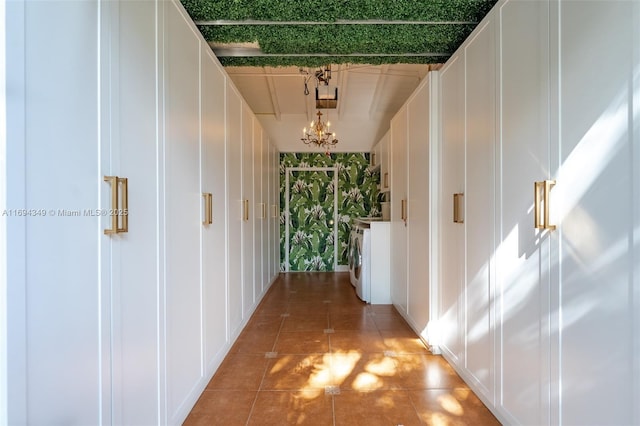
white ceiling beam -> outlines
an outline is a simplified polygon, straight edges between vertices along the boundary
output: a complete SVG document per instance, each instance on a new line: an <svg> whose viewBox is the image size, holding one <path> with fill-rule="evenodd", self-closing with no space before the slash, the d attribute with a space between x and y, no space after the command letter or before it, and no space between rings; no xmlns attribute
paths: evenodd
<svg viewBox="0 0 640 426"><path fill-rule="evenodd" d="M337 111L338 119L342 119L342 113L346 110L343 108L344 102L348 95L348 91L349 71L347 67L338 67L338 80L337 84L338 88L338 100Z"/></svg>
<svg viewBox="0 0 640 426"><path fill-rule="evenodd" d="M305 95L306 103L307 123L315 119L316 110L315 107L315 84L311 84L313 80L309 80L309 94Z"/></svg>
<svg viewBox="0 0 640 426"><path fill-rule="evenodd" d="M281 113L277 93L273 78L270 74L272 69L266 68L264 70L267 83L268 89L270 96L273 110L277 121L280 121L281 117Z"/></svg>
<svg viewBox="0 0 640 426"><path fill-rule="evenodd" d="M374 119L376 111L381 101L382 94L384 93L389 69L389 65L385 64L380 67L380 74L377 81L374 93L369 111L369 115L370 119Z"/></svg>

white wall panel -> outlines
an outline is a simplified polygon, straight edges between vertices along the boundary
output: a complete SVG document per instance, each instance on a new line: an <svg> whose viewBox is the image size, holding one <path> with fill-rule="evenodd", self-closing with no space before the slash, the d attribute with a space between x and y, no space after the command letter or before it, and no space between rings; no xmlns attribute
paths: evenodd
<svg viewBox="0 0 640 426"><path fill-rule="evenodd" d="M201 192L212 193L212 224L202 227L202 254L204 353L206 372L210 375L222 358L228 342L227 329L227 305L226 296L227 292L226 231L226 195L225 138L226 78L223 70L207 46L202 46L202 84L201 111L202 117L201 174Z"/></svg>
<svg viewBox="0 0 640 426"><path fill-rule="evenodd" d="M408 163L406 172L407 176L408 210L408 227L407 238L408 242L407 263L408 273L407 280L408 302L407 313L417 332L426 338L426 328L430 318L430 305L429 301L430 291L430 235L429 231L430 221L430 176L432 172L430 165L431 133L432 120L430 108L432 75L428 74L425 81L412 96L408 103Z"/></svg>
<svg viewBox="0 0 640 426"><path fill-rule="evenodd" d="M235 338L239 332L242 321L242 233L243 219L242 184L242 100L239 93L227 79L226 100L226 162L227 230L226 240L227 244L227 259L228 313L229 335L231 339Z"/></svg>
<svg viewBox="0 0 640 426"><path fill-rule="evenodd" d="M527 424L545 424L549 422L549 337L546 331L549 319L549 233L536 230L534 225L532 184L549 178L548 108L549 92L548 72L549 62L548 46L549 42L548 1L507 1L500 7L500 90L501 165L500 198L501 214L498 255L498 277L500 289L500 307L501 359L502 367L500 388L501 396L499 403L512 422Z"/></svg>
<svg viewBox="0 0 640 426"><path fill-rule="evenodd" d="M102 303L99 244L101 236L100 217L79 215L67 216L57 210L80 211L99 208L102 177L99 170L98 93L98 4L93 2L74 2L53 1L44 3L7 4L13 20L16 10L23 20L8 27L13 31L7 38L8 47L23 42L22 63L7 62L10 84L7 92L9 109L20 105L21 111L13 111L22 122L8 122L11 136L20 136L14 142L17 149L8 151L8 161L24 165L23 175L13 175L24 188L23 205L10 205L9 208L43 210L46 216L10 217L7 227L19 226L25 233L15 237L24 241L24 282L10 282L9 353L9 424L44 424L72 422L90 424L109 422L109 414L101 415L102 405L110 406L110 397L100 395L101 381L109 362L108 353L102 352L100 344L108 342L108 335L103 335L100 320L108 301ZM54 44L56 49L42 49L43 38ZM8 182L8 193L13 193L14 182ZM11 245L9 251L18 249L19 245ZM63 383L64 392L57 391Z"/></svg>
<svg viewBox="0 0 640 426"><path fill-rule="evenodd" d="M244 217L242 225L242 304L242 317L245 321L251 313L255 302L254 283L255 279L254 262L254 234L255 236L254 224L256 204L256 199L254 193L254 160L253 126L254 116L247 104L243 102L242 115L242 134L241 138L242 150L242 198L246 203L246 211L243 211Z"/></svg>
<svg viewBox="0 0 640 426"><path fill-rule="evenodd" d="M440 95L442 176L440 204L441 241L440 300L439 310L440 312L439 329L441 348L451 361L457 364L463 353L462 323L463 313L463 289L462 285L464 269L464 243L463 224L453 222L453 194L464 192L464 60L459 55L452 58L440 72L441 96Z"/></svg>
<svg viewBox="0 0 640 426"><path fill-rule="evenodd" d="M263 257L263 227L264 223L263 214L263 202L264 202L262 190L263 158L263 150L268 148L263 145L262 133L262 129L258 120L254 118L252 131L253 137L253 196L251 200L252 208L252 222L254 231L253 248L253 287L254 300L260 297L262 293L263 267L266 266Z"/></svg>
<svg viewBox="0 0 640 426"><path fill-rule="evenodd" d="M494 286L492 272L493 254L495 250L495 186L494 177L496 146L496 43L495 20L491 19L478 29L464 50L465 68L466 141L465 150L465 260L465 317L464 332L466 343L466 368L486 397L493 402L495 372L494 367Z"/></svg>
<svg viewBox="0 0 640 426"><path fill-rule="evenodd" d="M640 420L637 412L640 371L632 365L640 355L637 345L638 330L633 323L640 305L631 295L639 293L639 282L633 265L639 249L637 221L638 213L634 206L638 199L638 162L633 157L638 148L638 133L633 134L634 123L640 121L638 114L640 67L637 2L619 2L597 1L582 2L560 1L560 83L559 104L560 126L560 161L554 197L551 205L558 214L557 221L563 225L560 240L561 263L559 285L561 340L560 352L561 412L560 422L564 424L637 424ZM613 64L605 70L588 65L593 61L594 51L603 63Z"/></svg>
<svg viewBox="0 0 640 426"><path fill-rule="evenodd" d="M104 49L101 53L104 76L110 76L103 80L102 109L103 117L102 174L128 178L128 221L129 229L127 233L103 237L105 253L110 253L112 261L102 270L111 274L112 296L112 354L111 368L114 424L160 423L160 367L159 362L161 325L159 321L160 280L159 273L160 266L157 250L159 245L158 216L159 193L158 162L148 160L158 158L161 143L158 128L158 80L156 76L156 27L155 2L105 2L103 6ZM107 199L112 188L104 182L101 189Z"/></svg>
<svg viewBox="0 0 640 426"><path fill-rule="evenodd" d="M172 2L165 4L165 55L164 60L165 98L164 102L165 116L165 233L166 255L165 259L166 277L166 321L167 405L169 422L181 421L180 412L191 407L186 407L203 373L202 348L200 236L201 220L200 159L200 41L179 8Z"/></svg>
<svg viewBox="0 0 640 426"><path fill-rule="evenodd" d="M391 121L391 188L391 227L390 231L391 239L391 296L393 303L401 313L406 314L407 309L407 227L403 215L403 203L407 202L408 197L407 178L407 127L408 113L406 104L398 112Z"/></svg>

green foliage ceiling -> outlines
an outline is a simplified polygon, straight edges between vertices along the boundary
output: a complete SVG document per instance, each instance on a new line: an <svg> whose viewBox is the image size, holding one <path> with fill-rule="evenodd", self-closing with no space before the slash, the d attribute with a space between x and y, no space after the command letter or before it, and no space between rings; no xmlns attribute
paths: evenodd
<svg viewBox="0 0 640 426"><path fill-rule="evenodd" d="M255 21L320 22L379 20L389 21L456 22L452 24L396 24L262 25L198 25L206 41L222 43L258 42L263 53L271 55L293 54L310 55L293 57L279 56L221 57L222 65L267 66L316 66L329 63L443 63L457 48L498 0L180 0L194 21ZM439 54L431 56L401 56L407 54ZM398 55L394 56L366 56L375 54ZM313 54L336 55L328 57ZM362 56L339 56L355 54Z"/></svg>

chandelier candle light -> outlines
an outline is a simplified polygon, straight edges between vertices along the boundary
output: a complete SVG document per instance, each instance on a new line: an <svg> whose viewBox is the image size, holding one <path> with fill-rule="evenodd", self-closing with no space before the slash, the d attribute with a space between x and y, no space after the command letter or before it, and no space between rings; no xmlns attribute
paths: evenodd
<svg viewBox="0 0 640 426"><path fill-rule="evenodd" d="M330 132L330 122L323 123L321 119L322 114L319 110L317 113L318 119L317 121L312 121L308 132L306 126L303 130L303 136L301 139L306 145L313 145L317 147L324 148L328 154L330 148L334 146L338 143L338 139L336 139L336 134Z"/></svg>

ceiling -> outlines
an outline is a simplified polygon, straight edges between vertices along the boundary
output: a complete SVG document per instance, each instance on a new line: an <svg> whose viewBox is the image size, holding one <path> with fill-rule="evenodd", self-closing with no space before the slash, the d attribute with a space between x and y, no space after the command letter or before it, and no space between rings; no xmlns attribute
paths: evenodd
<svg viewBox="0 0 640 426"><path fill-rule="evenodd" d="M338 100L336 109L322 109L323 119L331 121L331 127L340 142L331 151L344 152L368 152L389 128L389 121L430 70L438 69L466 38L497 0L190 0L181 1L233 81L279 150L283 152L319 151L300 142L303 128L316 118L315 86L323 83L315 77L316 70L331 64L330 85L338 87ZM310 94L305 96L305 80Z"/></svg>

